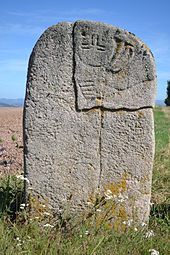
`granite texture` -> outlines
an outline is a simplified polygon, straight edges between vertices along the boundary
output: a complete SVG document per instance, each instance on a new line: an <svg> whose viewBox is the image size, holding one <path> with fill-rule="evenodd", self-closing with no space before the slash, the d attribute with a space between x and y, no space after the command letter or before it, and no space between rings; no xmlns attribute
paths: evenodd
<svg viewBox="0 0 170 255"><path fill-rule="evenodd" d="M116 204L118 208L123 206L124 214L121 221L132 218L137 222L148 221L151 189L152 168L154 153L154 133L152 108L154 104L156 79L154 62L152 54L146 45L134 35L126 31L113 26L97 22L83 21L78 21L74 23L60 23L47 29L40 38L33 49L29 63L24 111L24 146L25 174L29 179L35 194L39 195L48 200L49 204L57 213L62 211L69 204L70 212L78 212L87 208L89 199L98 192L104 193L110 190L114 198L122 196L123 200Z"/></svg>

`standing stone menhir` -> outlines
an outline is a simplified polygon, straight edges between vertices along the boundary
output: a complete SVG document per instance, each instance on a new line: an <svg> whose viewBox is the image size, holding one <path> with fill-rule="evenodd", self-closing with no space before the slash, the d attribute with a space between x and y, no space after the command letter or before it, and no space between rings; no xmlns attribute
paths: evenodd
<svg viewBox="0 0 170 255"><path fill-rule="evenodd" d="M153 105L154 105L155 89L156 80L154 62L152 54L145 44L132 34L116 27L97 22L85 21L78 21L74 23L60 23L47 29L39 39L30 57L25 104L24 129L25 155L25 174L29 179L35 194L39 194L43 197L48 199L49 203L56 212L63 209L69 200L71 212L79 212L86 208L90 197L99 191L107 193L109 191L113 198L121 198L117 204L124 213L119 215L124 220L129 218L139 222L148 221L151 190L151 184L154 148Z"/></svg>

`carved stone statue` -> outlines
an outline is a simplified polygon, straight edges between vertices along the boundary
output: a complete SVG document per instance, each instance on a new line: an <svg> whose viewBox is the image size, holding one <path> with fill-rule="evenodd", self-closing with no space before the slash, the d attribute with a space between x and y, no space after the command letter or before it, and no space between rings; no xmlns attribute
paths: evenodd
<svg viewBox="0 0 170 255"><path fill-rule="evenodd" d="M58 213L63 210L69 201L70 211L74 213L84 210L88 207L88 201L98 193L103 194L110 192L115 208L115 214L113 211L113 222L132 219L136 222L148 221L151 190L152 169L154 153L154 133L152 108L154 104L156 79L154 62L152 54L146 45L133 34L113 26L97 22L83 21L78 21L74 23L60 23L47 29L40 38L34 48L30 58L29 65L25 103L24 128L25 156L25 174L29 179L35 194L40 195L49 201L49 205Z"/></svg>

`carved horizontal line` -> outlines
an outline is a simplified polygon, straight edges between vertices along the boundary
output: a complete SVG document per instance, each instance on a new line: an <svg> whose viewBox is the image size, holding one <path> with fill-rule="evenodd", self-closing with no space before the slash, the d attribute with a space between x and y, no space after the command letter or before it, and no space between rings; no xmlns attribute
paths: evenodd
<svg viewBox="0 0 170 255"><path fill-rule="evenodd" d="M94 82L81 82L80 85L82 86L86 85L84 86L89 85L94 85Z"/></svg>
<svg viewBox="0 0 170 255"><path fill-rule="evenodd" d="M101 48L106 48L106 46L102 45L98 45L100 44L96 45Z"/></svg>
<svg viewBox="0 0 170 255"><path fill-rule="evenodd" d="M94 94L96 92L94 91L82 91L83 94Z"/></svg>
<svg viewBox="0 0 170 255"><path fill-rule="evenodd" d="M82 91L83 94L90 95L94 95L96 93L93 91L85 91L87 92Z"/></svg>
<svg viewBox="0 0 170 255"><path fill-rule="evenodd" d="M85 83L90 82L94 82L94 80L82 80L82 84L84 82Z"/></svg>
<svg viewBox="0 0 170 255"><path fill-rule="evenodd" d="M83 88L90 87L94 87L94 84L81 84L80 87Z"/></svg>
<svg viewBox="0 0 170 255"><path fill-rule="evenodd" d="M100 51L104 52L106 50L101 48L102 49L98 48L97 48L98 51Z"/></svg>
<svg viewBox="0 0 170 255"><path fill-rule="evenodd" d="M82 90L82 93L87 94L94 94L95 92L96 91L89 90L88 92L87 90L85 91Z"/></svg>
<svg viewBox="0 0 170 255"><path fill-rule="evenodd" d="M93 91L82 91L83 94L89 94L90 95L96 93Z"/></svg>
<svg viewBox="0 0 170 255"><path fill-rule="evenodd" d="M82 91L83 93L90 94L94 94L95 91L89 90L85 90L87 91Z"/></svg>
<svg viewBox="0 0 170 255"><path fill-rule="evenodd" d="M93 95L82 95L86 98L95 98L95 96Z"/></svg>
<svg viewBox="0 0 170 255"><path fill-rule="evenodd" d="M96 98L96 96L94 95L87 95L81 94L86 98Z"/></svg>
<svg viewBox="0 0 170 255"><path fill-rule="evenodd" d="M94 93L83 93L83 92L81 93L85 96L93 96L94 97L95 96Z"/></svg>
<svg viewBox="0 0 170 255"><path fill-rule="evenodd" d="M94 82L92 81L83 81L85 82L80 82L80 84L94 84Z"/></svg>
<svg viewBox="0 0 170 255"><path fill-rule="evenodd" d="M85 87L94 86L94 83L92 82L88 82L86 83L82 83L78 84L81 86L79 87Z"/></svg>
<svg viewBox="0 0 170 255"><path fill-rule="evenodd" d="M81 48L84 50L90 50L90 47L85 47L87 48L83 47Z"/></svg>

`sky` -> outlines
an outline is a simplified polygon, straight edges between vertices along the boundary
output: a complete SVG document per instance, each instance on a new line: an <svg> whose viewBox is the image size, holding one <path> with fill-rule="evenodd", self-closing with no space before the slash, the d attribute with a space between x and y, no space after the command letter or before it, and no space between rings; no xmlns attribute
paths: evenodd
<svg viewBox="0 0 170 255"><path fill-rule="evenodd" d="M0 7L0 83L0 98L24 98L25 94L28 62L29 57L36 42L42 33L50 26L62 21L91 20L99 21L125 29L133 33L148 45L154 55L156 64L157 74L157 99L162 100L166 99L166 94L167 82L170 78L170 20L169 16L170 8L170 0L144 0L140 1L136 0L51 0L1 0Z"/></svg>

